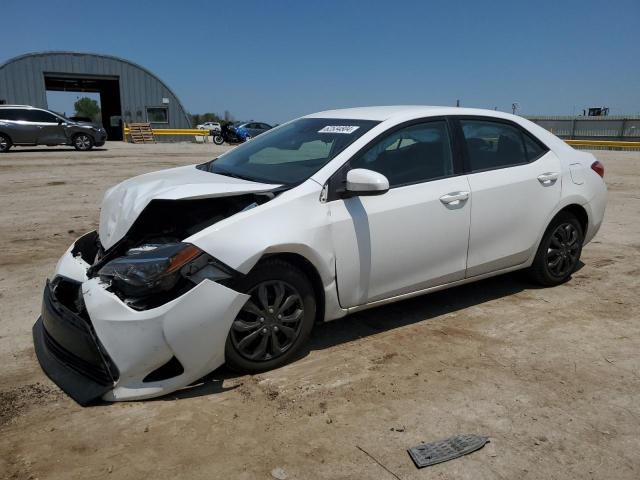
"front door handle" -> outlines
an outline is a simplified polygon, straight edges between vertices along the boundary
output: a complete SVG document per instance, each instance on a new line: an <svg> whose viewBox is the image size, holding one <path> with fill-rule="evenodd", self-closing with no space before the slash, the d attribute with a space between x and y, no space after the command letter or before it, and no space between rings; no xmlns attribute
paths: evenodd
<svg viewBox="0 0 640 480"><path fill-rule="evenodd" d="M537 177L539 181L542 185L547 186L554 184L555 182L559 177L559 173L555 172L547 172L542 174Z"/></svg>
<svg viewBox="0 0 640 480"><path fill-rule="evenodd" d="M453 192L444 195L440 197L440 201L445 205L449 205L453 204L456 205L465 201L469 198L469 191L459 191L457 192Z"/></svg>

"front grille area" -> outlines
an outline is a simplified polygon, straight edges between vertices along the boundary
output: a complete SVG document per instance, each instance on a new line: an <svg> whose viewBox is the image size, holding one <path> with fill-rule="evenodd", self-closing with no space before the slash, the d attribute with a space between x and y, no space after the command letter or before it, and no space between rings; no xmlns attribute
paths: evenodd
<svg viewBox="0 0 640 480"><path fill-rule="evenodd" d="M60 361L80 374L89 378L101 385L112 385L114 381L110 373L104 365L96 365L88 362L70 352L59 345L47 331L45 327L44 334L44 341L51 354L55 356Z"/></svg>
<svg viewBox="0 0 640 480"><path fill-rule="evenodd" d="M117 369L98 340L84 305L81 290L81 283L61 277L57 277L46 286L43 300L42 317L44 329L43 336L44 344L51 354L68 367L102 385L112 385L118 377Z"/></svg>

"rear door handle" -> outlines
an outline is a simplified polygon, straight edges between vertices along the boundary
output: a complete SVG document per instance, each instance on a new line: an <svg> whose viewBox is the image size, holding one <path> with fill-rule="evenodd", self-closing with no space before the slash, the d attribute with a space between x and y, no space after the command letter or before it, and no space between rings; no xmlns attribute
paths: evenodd
<svg viewBox="0 0 640 480"><path fill-rule="evenodd" d="M541 184L546 186L551 185L559 178L559 173L555 172L547 172L542 174L537 177L539 181Z"/></svg>
<svg viewBox="0 0 640 480"><path fill-rule="evenodd" d="M453 192L444 195L440 197L440 201L445 205L456 204L466 201L469 197L469 191L460 191L458 192Z"/></svg>

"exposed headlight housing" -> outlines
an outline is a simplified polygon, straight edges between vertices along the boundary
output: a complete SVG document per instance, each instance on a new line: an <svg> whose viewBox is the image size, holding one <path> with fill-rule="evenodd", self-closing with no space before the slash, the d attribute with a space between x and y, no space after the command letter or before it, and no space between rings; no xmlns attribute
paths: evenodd
<svg viewBox="0 0 640 480"><path fill-rule="evenodd" d="M206 278L217 280L231 277L229 273L216 266L214 259L192 244L182 243L154 244L145 245L129 250L125 256L114 259L103 266L98 273L101 279L109 281L115 290L128 297L139 297L168 291L174 288L181 279L188 279L196 283Z"/></svg>

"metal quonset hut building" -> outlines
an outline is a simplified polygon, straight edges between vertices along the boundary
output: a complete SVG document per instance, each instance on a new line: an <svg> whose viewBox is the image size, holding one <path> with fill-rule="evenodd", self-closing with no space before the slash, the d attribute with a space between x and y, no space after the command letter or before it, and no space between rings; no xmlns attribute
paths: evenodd
<svg viewBox="0 0 640 480"><path fill-rule="evenodd" d="M150 122L154 128L191 128L187 114L179 100L169 87L150 71L130 61L116 57L107 55L61 51L33 53L15 57L0 66L0 103L29 105L47 109L46 91L99 92L103 125L107 130L109 140L122 140L121 122Z"/></svg>

